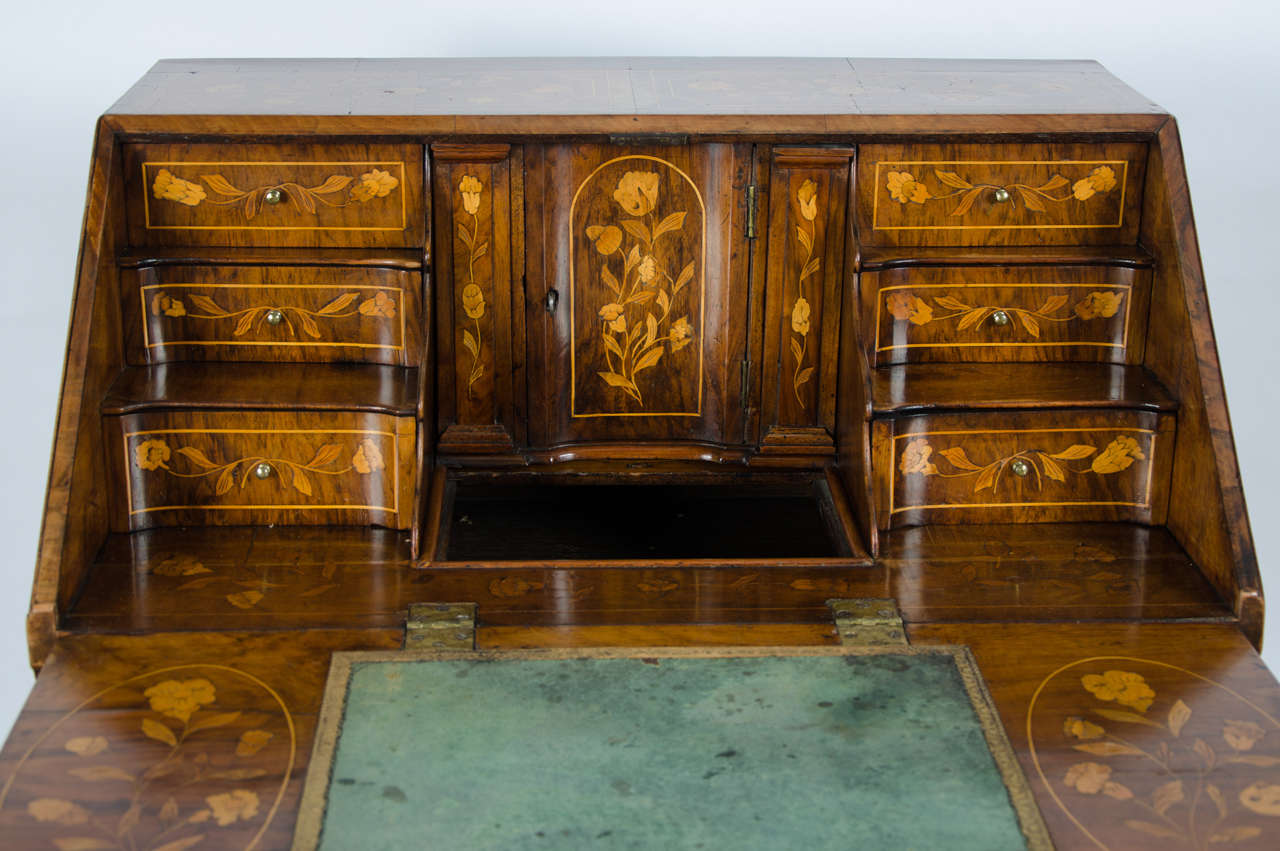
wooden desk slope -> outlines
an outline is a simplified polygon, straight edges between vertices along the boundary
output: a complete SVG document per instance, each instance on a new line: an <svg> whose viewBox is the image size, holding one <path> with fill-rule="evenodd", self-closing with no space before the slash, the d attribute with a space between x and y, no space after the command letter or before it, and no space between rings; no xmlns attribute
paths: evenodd
<svg viewBox="0 0 1280 851"><path fill-rule="evenodd" d="M971 644L1058 847L1274 847L1280 831L1280 690L1257 656L1264 608L1208 310L1175 121L1094 63L829 59L173 60L158 63L98 124L57 431L28 627L37 687L0 756L0 827L10 847L281 848L289 844L330 652L398 647L410 603L477 602L480 647L834 643L826 599L895 597L913 642Z"/></svg>

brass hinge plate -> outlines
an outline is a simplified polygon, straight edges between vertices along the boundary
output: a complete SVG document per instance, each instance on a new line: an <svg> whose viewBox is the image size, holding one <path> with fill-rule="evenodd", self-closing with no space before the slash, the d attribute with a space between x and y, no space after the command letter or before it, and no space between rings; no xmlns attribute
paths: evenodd
<svg viewBox="0 0 1280 851"><path fill-rule="evenodd" d="M756 239L756 207L757 185L751 184L746 187L746 239Z"/></svg>
<svg viewBox="0 0 1280 851"><path fill-rule="evenodd" d="M406 622L404 649L424 649L475 650L475 630L477 603L421 603L410 605Z"/></svg>
<svg viewBox="0 0 1280 851"><path fill-rule="evenodd" d="M855 599L833 599L826 601L833 614L841 644L852 646L905 646L909 644L902 619L895 600L891 598L859 598Z"/></svg>

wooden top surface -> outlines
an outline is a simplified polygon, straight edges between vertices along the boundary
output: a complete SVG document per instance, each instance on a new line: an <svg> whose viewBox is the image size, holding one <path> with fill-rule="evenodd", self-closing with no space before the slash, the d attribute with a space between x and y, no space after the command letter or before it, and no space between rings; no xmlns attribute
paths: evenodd
<svg viewBox="0 0 1280 851"><path fill-rule="evenodd" d="M161 60L110 109L109 115L508 116L731 115L922 115L1067 114L1158 115L1166 112L1092 61L793 58L602 58L231 59Z"/></svg>

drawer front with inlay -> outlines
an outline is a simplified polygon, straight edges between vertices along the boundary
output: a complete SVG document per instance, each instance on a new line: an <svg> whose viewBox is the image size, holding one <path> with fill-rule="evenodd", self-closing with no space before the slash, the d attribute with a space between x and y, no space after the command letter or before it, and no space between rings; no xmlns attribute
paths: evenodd
<svg viewBox="0 0 1280 851"><path fill-rule="evenodd" d="M424 245L426 218L422 207L423 152L420 146L359 144L323 145L301 144L284 145L212 144L173 145L151 144L126 146L125 171L130 238L133 245L306 246L329 247L414 247Z"/></svg>
<svg viewBox="0 0 1280 851"><path fill-rule="evenodd" d="M873 437L880 528L922 524L1102 520L1120 520L1159 524L1164 520L1175 423L1173 416L1139 411L1065 411L1046 413L957 414L876 420Z"/></svg>
<svg viewBox="0 0 1280 851"><path fill-rule="evenodd" d="M266 266L161 266L125 272L136 277L136 286L126 288L123 306L127 355L131 364L142 364L181 360L260 361L351 361L413 366L419 364L421 347L420 272L387 269Z"/></svg>
<svg viewBox="0 0 1280 851"><path fill-rule="evenodd" d="M876 365L922 362L1085 361L1138 364L1142 358L1151 272L1122 266L1001 266L997 267L899 268L868 272L863 275L863 310L865 333Z"/></svg>
<svg viewBox="0 0 1280 851"><path fill-rule="evenodd" d="M1136 241L1147 146L1140 143L1112 143L1104 145L1068 144L1040 145L869 145L860 150L858 168L858 214L860 235L865 245L1028 245L1051 244L1131 244Z"/></svg>
<svg viewBox="0 0 1280 851"><path fill-rule="evenodd" d="M311 524L368 524L407 529L413 503L414 419L366 413L158 412L106 418L107 443L115 486L113 520L118 532L164 525Z"/></svg>

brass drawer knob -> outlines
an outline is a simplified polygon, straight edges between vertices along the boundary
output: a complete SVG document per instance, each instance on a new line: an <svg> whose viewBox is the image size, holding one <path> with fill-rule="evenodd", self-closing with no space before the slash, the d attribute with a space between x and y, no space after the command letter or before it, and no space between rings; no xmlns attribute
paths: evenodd
<svg viewBox="0 0 1280 851"><path fill-rule="evenodd" d="M1030 467L1028 463L1021 459L1016 459L1010 463L1010 468L1014 475L1021 477L1027 476L1030 471Z"/></svg>
<svg viewBox="0 0 1280 851"><path fill-rule="evenodd" d="M1004 327L1010 325L1010 317L1008 313L1002 310L997 310L992 315L992 320L993 324L1000 327Z"/></svg>
<svg viewBox="0 0 1280 851"><path fill-rule="evenodd" d="M267 479L272 474L273 470L272 466L266 462L260 462L253 467L253 473L256 478L261 479Z"/></svg>
<svg viewBox="0 0 1280 851"><path fill-rule="evenodd" d="M273 326L278 325L283 321L284 317L282 311L275 309L269 309L265 315L265 319L268 324Z"/></svg>
<svg viewBox="0 0 1280 851"><path fill-rule="evenodd" d="M1005 188L997 188L994 192L994 199L998 202L1002 203L1010 201L1010 194Z"/></svg>
<svg viewBox="0 0 1280 851"><path fill-rule="evenodd" d="M279 203L283 198L283 192L278 188L270 188L264 194L263 199L265 203L274 205Z"/></svg>

